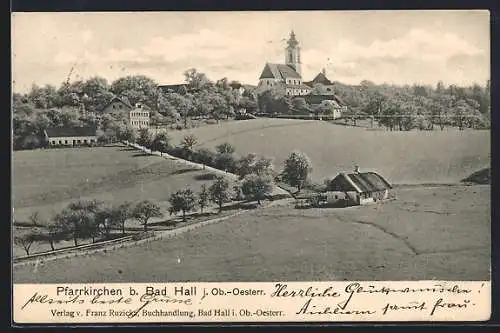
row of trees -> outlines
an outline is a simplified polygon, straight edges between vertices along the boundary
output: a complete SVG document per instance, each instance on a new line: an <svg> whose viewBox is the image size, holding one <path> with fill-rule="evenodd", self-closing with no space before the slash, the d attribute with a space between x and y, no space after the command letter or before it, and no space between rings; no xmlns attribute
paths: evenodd
<svg viewBox="0 0 500 333"><path fill-rule="evenodd" d="M414 86L378 85L368 81L364 81L359 85L347 85L335 82L328 93L322 84L315 85L312 94L320 95L335 93L348 107L348 111L342 115L346 122L351 121L353 125L357 125L357 120L368 118L382 126L390 130L396 130L407 131L416 128L422 130L432 130L438 128L442 130L446 127L453 126L461 130L465 128L481 129L490 127L491 112L490 81L484 87L477 84L466 87L460 87L453 85L446 87L440 82L436 87L415 85ZM260 112L271 114L303 115L313 114L330 115L334 109L325 102L311 106L304 98L285 96L281 89L271 89L260 95L258 101Z"/></svg>
<svg viewBox="0 0 500 333"><path fill-rule="evenodd" d="M306 182L312 169L310 160L306 155L300 152L292 152L284 164L284 169L280 174L276 174L271 160L264 157L258 157L254 154L249 154L239 159L235 164L235 168L240 180L232 184L225 178L221 176L216 178L210 186L203 184L200 191L196 193L188 187L171 194L168 200L170 204L169 211L170 215L182 212L182 219L186 220L186 214L199 207L202 212L211 202L217 205L220 213L224 204L233 200L250 200L257 201L258 206L273 190L275 181L281 181L295 187L300 191ZM50 245L52 250L55 250L55 243L63 239L72 239L75 247L79 245L78 240L82 239L91 238L93 243L101 236L104 240L112 238L112 231L119 229L124 236L126 231L125 222L131 218L136 219L144 228L144 232L148 231L148 225L152 218L158 218L163 216L160 206L151 200L145 200L133 205L128 202L118 205L114 205L96 200L72 202L64 209L54 216L53 222L45 228L40 227L46 224L41 218L39 214L35 213L30 217L33 227L30 232L14 237L15 243L23 247L28 256L32 245L36 241L47 241ZM235 148L225 142L217 147L217 155L232 156Z"/></svg>
<svg viewBox="0 0 500 333"><path fill-rule="evenodd" d="M99 135L103 141L116 140L118 129L128 123L127 114L122 112L102 113L106 106L115 95L131 104L142 103L152 111L151 121L153 126L164 126L180 122L182 127L188 127L188 120L192 118L213 119L217 121L224 118L228 119L236 115L240 109L255 110L257 105L252 91L247 90L241 95L239 90L241 83L223 78L215 82L210 81L205 75L191 68L184 73L186 86L185 91L162 90L154 80L142 75L122 77L109 84L106 79L96 76L85 81L63 82L59 88L51 85L39 86L33 85L30 91L24 94L14 93L12 107L13 111L14 149L27 149L43 146L43 130L49 127L61 127L93 126L99 128Z"/></svg>
<svg viewBox="0 0 500 333"><path fill-rule="evenodd" d="M47 241L50 245L52 250L55 250L55 243L63 239L72 239L75 247L79 245L78 240L91 238L93 243L100 237L105 240L111 239L113 230L121 230L121 234L126 235L125 221L132 218L137 220L144 228L144 232L148 232L148 225L152 218L164 217L160 207L155 201L145 200L133 205L127 202L115 206L107 203L94 200L89 201L78 201L70 204L60 212L54 216L53 223L44 228L40 227L46 223L40 218L38 212L29 217L34 227L29 232L14 238L15 243L23 247L28 256L32 245L36 241ZM171 195L169 201L171 205L169 209L170 214L182 211L185 219L185 213L194 209L195 204L199 204L202 209L206 207L210 201L217 203L220 207L230 199L229 182L225 179L219 176L209 188L203 185L197 202L194 192L189 189L179 191Z"/></svg>

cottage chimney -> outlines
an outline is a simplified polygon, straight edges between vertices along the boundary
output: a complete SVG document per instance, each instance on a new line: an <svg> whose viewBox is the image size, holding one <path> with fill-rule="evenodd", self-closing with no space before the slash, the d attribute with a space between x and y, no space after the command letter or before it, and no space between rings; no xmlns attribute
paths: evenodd
<svg viewBox="0 0 500 333"><path fill-rule="evenodd" d="M324 67L322 70L322 74L326 76L326 70Z"/></svg>
<svg viewBox="0 0 500 333"><path fill-rule="evenodd" d="M354 167L354 173L359 173L359 167L360 166L356 165Z"/></svg>

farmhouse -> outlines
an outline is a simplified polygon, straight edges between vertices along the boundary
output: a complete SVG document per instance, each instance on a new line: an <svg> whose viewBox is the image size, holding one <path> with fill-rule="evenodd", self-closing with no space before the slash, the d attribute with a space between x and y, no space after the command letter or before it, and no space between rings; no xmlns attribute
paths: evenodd
<svg viewBox="0 0 500 333"><path fill-rule="evenodd" d="M115 96L110 101L103 109L103 113L104 113L127 112L133 109L132 105L125 99L124 98L120 98Z"/></svg>
<svg viewBox="0 0 500 333"><path fill-rule="evenodd" d="M391 184L376 172L359 172L359 169L356 167L355 171L351 173L340 173L330 181L327 183L327 191L331 191L339 193L345 193L352 204L361 205L374 202L380 200L388 199L389 195L389 191L392 187Z"/></svg>
<svg viewBox="0 0 500 333"><path fill-rule="evenodd" d="M54 128L48 128L44 130L44 135L46 140L50 146L79 146L92 145L97 142L97 136L95 127L56 127Z"/></svg>
<svg viewBox="0 0 500 333"><path fill-rule="evenodd" d="M140 103L136 103L135 106L132 106L127 99L114 96L110 101L103 110L103 113L119 113L127 115L128 123L133 129L149 128L150 124L150 111L148 107Z"/></svg>

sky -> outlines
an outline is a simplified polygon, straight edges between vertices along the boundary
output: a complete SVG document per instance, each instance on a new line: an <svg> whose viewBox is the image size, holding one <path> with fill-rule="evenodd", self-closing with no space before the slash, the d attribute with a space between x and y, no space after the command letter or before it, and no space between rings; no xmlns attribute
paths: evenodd
<svg viewBox="0 0 500 333"><path fill-rule="evenodd" d="M248 84L256 84L265 63L284 63L285 40L293 29L301 48L302 74L304 81L309 81L324 68L329 79L349 84L357 84L365 79L377 83L404 84L436 84L439 80L447 84L467 85L475 82L483 85L490 76L490 42L489 11L327 11L193 12L134 12L12 13L12 78L14 92L26 92L34 82L39 85L50 84L58 86L67 79L72 67L70 81L84 79L97 75L104 77L110 82L125 75L148 75L160 84L183 83L185 69L195 68L213 80L225 77Z"/></svg>

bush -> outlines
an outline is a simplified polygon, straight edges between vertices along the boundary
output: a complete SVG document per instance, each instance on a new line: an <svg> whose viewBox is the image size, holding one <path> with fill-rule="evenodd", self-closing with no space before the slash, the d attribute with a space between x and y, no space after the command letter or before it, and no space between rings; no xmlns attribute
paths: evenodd
<svg viewBox="0 0 500 333"><path fill-rule="evenodd" d="M235 157L231 154L227 153L222 153L224 154L218 154L215 160L215 168L228 172L232 173L236 171L237 165L237 161Z"/></svg>
<svg viewBox="0 0 500 333"><path fill-rule="evenodd" d="M187 156L186 153L185 149L182 147L172 147L168 149L167 153L175 157L186 159Z"/></svg>
<svg viewBox="0 0 500 333"><path fill-rule="evenodd" d="M195 151L194 151L191 157L193 162L194 162L206 165L213 167L215 164L215 160L217 156L217 154L209 149L205 148L201 148Z"/></svg>

